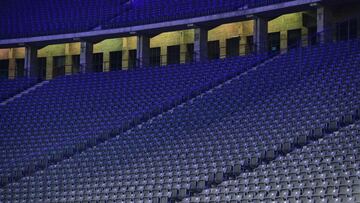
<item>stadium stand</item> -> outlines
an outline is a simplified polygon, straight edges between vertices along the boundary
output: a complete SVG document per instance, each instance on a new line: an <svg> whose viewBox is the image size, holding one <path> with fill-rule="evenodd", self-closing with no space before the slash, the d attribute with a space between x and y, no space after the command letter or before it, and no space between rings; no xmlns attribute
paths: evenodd
<svg viewBox="0 0 360 203"><path fill-rule="evenodd" d="M197 201L202 198L212 198L215 202L244 199L248 201L281 198L295 200L315 201L317 197L336 200L340 198L354 202L358 200L359 192L358 137L359 123L334 134L328 134L356 121L360 117L359 90L359 82L360 40L353 40L349 42L330 43L306 48L294 49L271 60L265 64L242 74L209 91L202 94L127 131L115 132L116 136L91 148L18 180L5 186L0 189L0 200L4 202L20 202L24 201L45 202L80 202L87 201L140 202ZM116 117L112 115L98 114L96 96L102 94L96 91L87 93L92 97L77 97L78 102L85 100L88 104L88 109L78 107L70 110L81 109L89 112L90 117L78 116L78 120L64 113L61 118L68 120L62 124L84 122L89 131L98 132L91 122L100 123L102 117ZM20 148L30 146L40 149L30 152L37 156L47 148L37 144L37 131L32 132L30 126L37 126L35 122L25 127L33 137L26 145L18 144L16 149L9 154L13 156L19 152L21 162L27 163ZM62 109L56 102L67 103L64 90L58 90L56 101L47 105L39 105L37 111L45 107L55 106L53 113L40 114L54 122ZM51 140L53 151L57 144L66 142L63 138L66 133L62 132L60 136L53 136L57 129L51 129L38 136L44 144L47 139ZM260 180L261 172L281 173L281 169L295 172L286 179L286 175ZM241 180L234 180L233 189L242 187L241 182L248 190L231 193L225 187L233 183L225 180L239 176ZM56 89L54 85L63 84L67 77L56 79L50 84L48 91ZM177 79L169 77L169 83L164 79L161 84L165 86L178 83ZM190 84L198 82L199 78L182 75ZM27 101L39 94L46 94L43 90L25 97L21 101ZM34 109L28 106L22 110L26 116L35 113ZM10 136L2 143L14 143L23 141ZM112 110L100 112L110 112L115 109L110 103L101 105ZM101 88L114 91L111 85L107 86L105 81ZM87 83L80 79L74 86L78 87ZM221 65L231 62L227 59L215 62ZM282 188L282 177L290 183ZM206 75L201 79L208 79L209 83L215 79ZM316 158L311 156L313 149L318 151ZM267 181L272 182L268 187L260 188ZM89 138L77 136L72 141ZM2 154L4 160L14 158ZM321 173L316 173L317 167L324 169ZM73 77L94 77L92 74ZM5 167L1 167L5 174L10 173ZM202 191L197 197L188 197ZM143 103L150 107L155 103ZM290 153L286 158L279 155ZM110 127L104 123L97 126ZM177 86L170 89L174 90L182 87ZM36 123L41 123L45 120L39 119ZM219 184L217 188L207 189ZM200 63L194 66L201 68ZM301 149L295 148L309 145ZM152 84L148 81L142 84ZM262 163L271 161L268 165ZM306 182L309 178L314 181ZM236 60L232 65L240 62Z"/></svg>
<svg viewBox="0 0 360 203"><path fill-rule="evenodd" d="M103 29L114 28L174 20L238 10L243 9L290 1L291 0L269 0L265 1L249 0L204 0L194 1L190 0L172 1L166 1L158 0L154 1L142 0L118 0L106 1L102 0L82 1L60 0L40 0L36 1L28 0L19 1L3 0L0 9L0 26L2 29L0 33L0 39L6 39L48 35L81 32L99 29Z"/></svg>
<svg viewBox="0 0 360 203"><path fill-rule="evenodd" d="M145 120L166 110L226 80L246 71L250 68L266 59L268 55L250 55L243 57L236 57L231 59L212 61L204 63L196 63L153 68L137 69L125 72L98 73L59 77L53 80L48 84L35 90L28 94L0 108L1 114L0 138L1 158L0 173L3 183L10 182L49 164L60 160L82 150L88 146L92 146L105 139L117 132L122 132Z"/></svg>
<svg viewBox="0 0 360 203"><path fill-rule="evenodd" d="M5 79L0 79L0 202L73 202L176 203L222 202L360 203L360 1L354 0L97 0L2 0L0 7L0 76Z"/></svg>
<svg viewBox="0 0 360 203"><path fill-rule="evenodd" d="M49 1L47 0L37 0L39 1L25 0L21 1L3 0L0 9L1 13L0 20L0 26L2 29L0 33L0 38L13 38L66 33L70 33L91 30L96 28L105 22L127 9L127 5L123 5L128 1L122 0L109 1L97 0L88 1L56 0Z"/></svg>
<svg viewBox="0 0 360 203"><path fill-rule="evenodd" d="M188 198L182 202L254 202L269 201L280 202L295 202L299 200L302 202L346 202L348 203L360 201L360 138L359 134L360 130L360 121L353 125L346 127L335 133L330 134L319 140L312 143L284 156L280 156L274 161L268 164L263 164L258 167L252 172L243 172L235 179L226 181L214 188L204 190L203 192L195 197Z"/></svg>
<svg viewBox="0 0 360 203"><path fill-rule="evenodd" d="M157 0L153 1L149 0L135 0L131 9L127 10L127 12L121 13L104 26L105 28L109 28L129 26L161 22L172 20L183 19L214 14L235 11L241 9L246 9L290 1L288 0L272 0L268 1L248 0L211 0L204 0L194 1L190 0L174 1L167 1Z"/></svg>
<svg viewBox="0 0 360 203"><path fill-rule="evenodd" d="M37 79L33 78L34 79L22 78L18 78L13 80L4 79L0 79L0 88L1 86L0 93L0 102L5 100L11 97L32 86L37 83Z"/></svg>

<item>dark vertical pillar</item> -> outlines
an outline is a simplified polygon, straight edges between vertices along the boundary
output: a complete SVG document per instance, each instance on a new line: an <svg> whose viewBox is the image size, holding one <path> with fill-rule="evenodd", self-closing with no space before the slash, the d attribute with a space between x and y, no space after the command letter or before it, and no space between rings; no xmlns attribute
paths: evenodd
<svg viewBox="0 0 360 203"><path fill-rule="evenodd" d="M268 20L263 18L258 17L255 19L254 26L254 42L255 48L257 53L263 53L268 51Z"/></svg>
<svg viewBox="0 0 360 203"><path fill-rule="evenodd" d="M93 43L91 42L83 41L82 43L81 41L80 59L80 72L83 73L93 72Z"/></svg>
<svg viewBox="0 0 360 203"><path fill-rule="evenodd" d="M34 46L26 46L25 49L25 62L24 66L26 77L31 78L38 77L37 57L37 54L38 48Z"/></svg>
<svg viewBox="0 0 360 203"><path fill-rule="evenodd" d="M195 33L194 40L194 58L196 62L207 60L208 56L208 48L207 44L208 38L208 30L204 28L195 28L194 35Z"/></svg>
<svg viewBox="0 0 360 203"><path fill-rule="evenodd" d="M137 37L137 61L136 63L138 67L146 67L150 65L150 37L143 35L141 35Z"/></svg>

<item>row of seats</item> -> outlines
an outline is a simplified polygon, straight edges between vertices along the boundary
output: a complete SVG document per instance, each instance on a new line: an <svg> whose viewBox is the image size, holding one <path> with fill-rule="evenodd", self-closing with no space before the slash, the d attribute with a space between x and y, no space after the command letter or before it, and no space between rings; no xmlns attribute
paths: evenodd
<svg viewBox="0 0 360 203"><path fill-rule="evenodd" d="M268 5L285 2L290 0L268 0L264 1L252 0L196 0L198 1L186 0L177 1L171 0L166 1L160 0L133 0L130 9L125 12L121 13L110 21L110 22L103 25L104 28L112 28L145 24L167 21L172 20L189 18L208 15L239 10L243 10Z"/></svg>
<svg viewBox="0 0 360 203"><path fill-rule="evenodd" d="M33 78L28 79L26 78L18 78L16 79L11 79L13 80L5 79L0 79L0 102L5 100L30 87L37 83L37 80Z"/></svg>
<svg viewBox="0 0 360 203"><path fill-rule="evenodd" d="M0 175L2 179L2 185L32 173L38 169L61 160L107 139L136 125L208 89L217 84L245 71L268 57L265 55L251 55L243 57L238 57L227 60L220 60L203 63L197 63L131 70L106 73L96 73L59 77L23 96L0 108L0 151Z"/></svg>
<svg viewBox="0 0 360 203"><path fill-rule="evenodd" d="M79 32L92 30L107 22L119 14L125 12L127 9L127 0L113 0L109 1L97 0L88 1L78 0L54 0L50 1L44 0L39 0L35 1L29 0L16 1L8 0L4 0L0 9L0 27L2 28L0 38L14 38L35 36Z"/></svg>
<svg viewBox="0 0 360 203"><path fill-rule="evenodd" d="M0 34L0 38L4 39L47 35L80 32L92 30L114 28L179 19L219 13L223 12L262 6L271 4L284 2L289 0L268 0L264 1L252 0L199 0L195 1L189 0L169 0L165 1L161 0L107 0L109 1L99 0L85 1L79 0L75 1L71 0L55 0L51 1L43 0L34 1L30 0L15 1L9 0L3 0L0 10L0 26L2 30Z"/></svg>
<svg viewBox="0 0 360 203"><path fill-rule="evenodd" d="M359 63L360 55L360 40L327 44L306 48L299 48L274 58L265 64L228 81L223 84L147 121L127 131L115 133L117 136L36 173L9 184L0 189L0 199L4 202L85 202L89 201L118 202L145 202L192 201L190 196L203 191L199 198L208 201L206 196L207 188L221 184L225 181L243 174L248 171L259 171L265 162L279 159L279 155L288 153L300 146L306 145L312 140L316 140L331 132L351 123L360 117L360 76ZM325 174L330 170L328 184L336 184L335 175L346 179L341 183L351 185L351 191L346 194L346 200L352 201L357 191L356 183L357 169L357 151L349 151L333 155L337 161L348 165L337 164L335 169L325 164L334 158L314 166ZM286 179L286 175L279 176L273 175L257 185L254 179L244 180L246 189L236 201L240 199L251 201L257 195L259 201L268 196L266 182L280 182L281 178L290 182L293 192L288 195L296 201L302 200L304 196L310 192L305 186L295 186L296 181L311 179L304 174L298 175L299 170L294 169L295 174ZM312 171L307 161L297 167L309 173ZM220 196L211 197L211 201L228 200ZM354 167L353 171L346 174L340 173L348 167ZM318 153L319 159L328 159L326 153ZM267 186L274 190L278 187L272 183ZM348 139L353 147L357 146L353 139ZM277 193L269 195L274 199L278 197ZM339 150L348 146L339 144ZM266 191L260 194L260 186ZM248 192L255 192L245 198ZM298 157L299 162L306 158Z"/></svg>
<svg viewBox="0 0 360 203"><path fill-rule="evenodd" d="M296 150L284 156L279 157L271 163L261 165L251 172L242 172L234 179L222 182L221 184L213 188L206 189L200 193L190 198L187 198L182 202L271 202L344 202L351 203L360 202L360 121L354 124L342 129L338 132L330 134L319 140L311 143L307 146Z"/></svg>

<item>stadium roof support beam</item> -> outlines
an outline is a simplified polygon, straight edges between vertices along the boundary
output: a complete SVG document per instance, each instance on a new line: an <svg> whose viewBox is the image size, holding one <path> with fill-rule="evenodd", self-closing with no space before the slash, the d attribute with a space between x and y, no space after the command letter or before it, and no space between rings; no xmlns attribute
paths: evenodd
<svg viewBox="0 0 360 203"><path fill-rule="evenodd" d="M86 41L82 41L80 47L81 45L80 54L80 72L83 73L93 72L93 68L92 64L93 58L93 42Z"/></svg>
<svg viewBox="0 0 360 203"><path fill-rule="evenodd" d="M255 49L257 53L264 53L268 51L268 21L266 18L260 17L256 17L254 21L254 43Z"/></svg>
<svg viewBox="0 0 360 203"><path fill-rule="evenodd" d="M325 43L333 41L333 27L332 29L333 15L332 11L329 7L323 6L321 6L317 8L317 24L318 42L321 43Z"/></svg>
<svg viewBox="0 0 360 203"><path fill-rule="evenodd" d="M146 67L150 65L150 41L151 37L147 35L138 35L137 38L137 59L136 63L137 67Z"/></svg>
<svg viewBox="0 0 360 203"><path fill-rule="evenodd" d="M30 78L34 78L38 77L37 57L38 47L34 46L33 46L26 46L25 49L25 60L24 65L25 73L26 77Z"/></svg>
<svg viewBox="0 0 360 203"><path fill-rule="evenodd" d="M197 62L207 60L208 56L208 48L207 44L208 40L208 28L198 27L200 28L195 28L194 33L194 60Z"/></svg>

